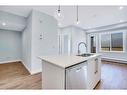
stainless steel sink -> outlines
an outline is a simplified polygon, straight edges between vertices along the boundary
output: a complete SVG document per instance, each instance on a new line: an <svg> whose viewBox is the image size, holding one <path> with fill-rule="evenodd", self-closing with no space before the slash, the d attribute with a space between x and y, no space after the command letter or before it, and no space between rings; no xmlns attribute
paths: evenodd
<svg viewBox="0 0 127 95"><path fill-rule="evenodd" d="M87 57L92 56L94 54L81 54L79 55L76 56Z"/></svg>

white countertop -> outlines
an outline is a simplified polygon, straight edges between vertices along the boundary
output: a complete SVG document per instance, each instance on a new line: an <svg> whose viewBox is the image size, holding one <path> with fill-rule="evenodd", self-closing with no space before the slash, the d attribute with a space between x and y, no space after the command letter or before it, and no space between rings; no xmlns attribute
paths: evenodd
<svg viewBox="0 0 127 95"><path fill-rule="evenodd" d="M41 56L39 57L40 59L50 63L61 67L64 68L68 67L81 62L86 61L90 59L101 55L99 54L95 54L93 55L88 57L84 57L73 55L63 55L49 56Z"/></svg>

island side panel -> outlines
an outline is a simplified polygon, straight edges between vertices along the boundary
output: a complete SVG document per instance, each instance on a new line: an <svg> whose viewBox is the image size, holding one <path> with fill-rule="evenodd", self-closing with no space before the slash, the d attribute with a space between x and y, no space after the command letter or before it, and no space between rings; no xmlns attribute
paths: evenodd
<svg viewBox="0 0 127 95"><path fill-rule="evenodd" d="M48 62L42 60L42 89L65 89L65 69L63 68Z"/></svg>

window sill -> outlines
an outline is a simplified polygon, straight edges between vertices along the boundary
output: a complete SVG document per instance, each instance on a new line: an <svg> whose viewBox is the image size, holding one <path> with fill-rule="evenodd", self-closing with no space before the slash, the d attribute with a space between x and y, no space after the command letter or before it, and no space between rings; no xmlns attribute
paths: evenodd
<svg viewBox="0 0 127 95"><path fill-rule="evenodd" d="M125 53L125 51L99 51L102 53Z"/></svg>

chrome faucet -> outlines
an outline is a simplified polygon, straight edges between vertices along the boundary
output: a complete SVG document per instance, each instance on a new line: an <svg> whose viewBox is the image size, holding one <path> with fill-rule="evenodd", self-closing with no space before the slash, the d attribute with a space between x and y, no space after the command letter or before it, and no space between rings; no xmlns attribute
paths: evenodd
<svg viewBox="0 0 127 95"><path fill-rule="evenodd" d="M81 41L78 45L78 54L80 54L80 52L79 48L81 44L84 44L85 48L86 46L86 50L87 52L87 47L86 43L82 42Z"/></svg>

